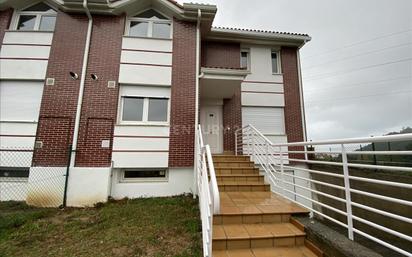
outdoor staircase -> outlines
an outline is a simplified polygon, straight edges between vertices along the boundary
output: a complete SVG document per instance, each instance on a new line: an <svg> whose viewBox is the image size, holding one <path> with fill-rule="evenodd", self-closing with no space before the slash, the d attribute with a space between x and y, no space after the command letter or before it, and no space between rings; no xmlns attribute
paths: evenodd
<svg viewBox="0 0 412 257"><path fill-rule="evenodd" d="M264 176L260 175L259 170L248 156L222 155L214 155L213 159L220 195L220 214L214 215L213 224L213 257L286 257L290 256L299 257L313 257L322 256L321 251L305 239L304 227L291 216L295 214L308 214L307 210L271 192L270 185L264 182Z"/></svg>

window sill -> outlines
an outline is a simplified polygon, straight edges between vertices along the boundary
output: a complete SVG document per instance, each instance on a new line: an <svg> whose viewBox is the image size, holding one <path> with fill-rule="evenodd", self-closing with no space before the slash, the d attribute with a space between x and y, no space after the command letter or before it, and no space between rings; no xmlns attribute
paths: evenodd
<svg viewBox="0 0 412 257"><path fill-rule="evenodd" d="M272 73L272 75L283 75L283 73Z"/></svg>
<svg viewBox="0 0 412 257"><path fill-rule="evenodd" d="M127 123L119 122L121 123L117 123L116 126L140 126L157 127L168 127L171 125L168 123Z"/></svg>
<svg viewBox="0 0 412 257"><path fill-rule="evenodd" d="M151 37L135 36L125 35L122 37L127 38L133 38L148 39L163 40L168 41L172 41L172 38L163 38L155 37Z"/></svg>
<svg viewBox="0 0 412 257"><path fill-rule="evenodd" d="M8 29L10 30L6 30L6 32L26 32L41 33L48 33L52 34L55 32L53 31L37 30L16 30Z"/></svg>
<svg viewBox="0 0 412 257"><path fill-rule="evenodd" d="M145 179L122 179L118 182L122 184L129 184L146 183L164 183L168 182L168 178L158 178L160 179L152 178L147 178Z"/></svg>

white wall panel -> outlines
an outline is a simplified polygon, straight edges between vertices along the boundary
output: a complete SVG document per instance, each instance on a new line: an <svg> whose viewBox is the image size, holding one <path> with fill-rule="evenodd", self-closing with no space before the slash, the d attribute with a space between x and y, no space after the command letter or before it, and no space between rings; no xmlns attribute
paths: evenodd
<svg viewBox="0 0 412 257"><path fill-rule="evenodd" d="M16 121L37 121L38 119L43 89L43 82L23 81L0 81L0 119L3 121L7 120Z"/></svg>
<svg viewBox="0 0 412 257"><path fill-rule="evenodd" d="M157 66L139 65L135 65L121 64L120 67L119 79L119 83L128 84L135 84L158 85L166 85L171 86L171 76L172 68L170 67Z"/></svg>
<svg viewBox="0 0 412 257"><path fill-rule="evenodd" d="M134 85L121 85L120 88L120 96L135 96L156 97L164 97L169 98L171 94L171 88L169 87L148 86Z"/></svg>
<svg viewBox="0 0 412 257"><path fill-rule="evenodd" d="M272 47L268 46L253 45L251 46L241 46L245 48L249 48L250 52L250 61L251 65L250 70L250 74L246 75L245 81L261 81L268 82L283 83L283 74L273 74L272 71L271 57Z"/></svg>
<svg viewBox="0 0 412 257"><path fill-rule="evenodd" d="M3 43L4 44L33 44L50 45L52 44L53 32L45 32L31 31L33 32L25 31L26 32L18 31L7 31L4 36Z"/></svg>
<svg viewBox="0 0 412 257"><path fill-rule="evenodd" d="M113 141L113 150L163 150L168 151L169 147L169 138L141 138L121 137L115 137Z"/></svg>
<svg viewBox="0 0 412 257"><path fill-rule="evenodd" d="M130 136L169 136L169 132L170 130L169 126L153 126L131 125L116 125L115 128L114 135L117 136L121 135Z"/></svg>
<svg viewBox="0 0 412 257"><path fill-rule="evenodd" d="M0 134L0 148L3 149L11 149L15 148L22 149L33 149L34 145L35 137L19 137L1 136Z"/></svg>
<svg viewBox="0 0 412 257"><path fill-rule="evenodd" d="M282 94L266 93L248 93L242 92L241 97L242 106L263 106L278 107L282 107L285 105L284 100L284 95Z"/></svg>
<svg viewBox="0 0 412 257"><path fill-rule="evenodd" d="M266 92L283 93L284 91L284 89L283 84L276 84L256 83L249 83L243 82L241 86L242 91L249 91L262 92Z"/></svg>
<svg viewBox="0 0 412 257"><path fill-rule="evenodd" d="M25 152L19 151L0 151L0 166L9 167L30 167L32 162L33 152L23 151Z"/></svg>
<svg viewBox="0 0 412 257"><path fill-rule="evenodd" d="M26 45L2 45L0 53L0 57L5 58L49 58L50 46L42 46L32 45L34 46Z"/></svg>
<svg viewBox="0 0 412 257"><path fill-rule="evenodd" d="M159 167L157 168L164 167L168 167L168 152L112 152L112 159L114 163L114 168L144 168Z"/></svg>
<svg viewBox="0 0 412 257"><path fill-rule="evenodd" d="M281 135L285 134L284 115L284 108L260 107L242 107L242 120L243 126L250 124L256 127L260 132L264 134Z"/></svg>
<svg viewBox="0 0 412 257"><path fill-rule="evenodd" d="M140 63L153 64L168 65L172 65L172 54L170 53L145 52L141 51L127 51L123 50L121 54L121 62L124 63Z"/></svg>
<svg viewBox="0 0 412 257"><path fill-rule="evenodd" d="M45 79L48 61L46 60L20 60L2 59L0 62L0 79L24 79L43 80Z"/></svg>
<svg viewBox="0 0 412 257"><path fill-rule="evenodd" d="M157 39L149 38L139 38L127 37L123 37L122 45L122 49L132 49L139 50L160 51L164 51L171 52L172 50L172 40Z"/></svg>
<svg viewBox="0 0 412 257"><path fill-rule="evenodd" d="M7 122L1 122L1 120L0 121L0 135L29 135L36 136L37 124L36 122L30 123ZM0 117L1 118L1 114Z"/></svg>

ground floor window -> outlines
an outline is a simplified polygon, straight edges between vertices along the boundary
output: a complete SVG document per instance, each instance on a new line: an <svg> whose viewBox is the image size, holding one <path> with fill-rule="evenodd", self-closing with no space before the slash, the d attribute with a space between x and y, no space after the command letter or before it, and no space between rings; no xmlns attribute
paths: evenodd
<svg viewBox="0 0 412 257"><path fill-rule="evenodd" d="M166 181L168 176L168 172L167 169L123 169L125 170L121 170L122 175L121 178L121 182L129 182L148 181Z"/></svg>

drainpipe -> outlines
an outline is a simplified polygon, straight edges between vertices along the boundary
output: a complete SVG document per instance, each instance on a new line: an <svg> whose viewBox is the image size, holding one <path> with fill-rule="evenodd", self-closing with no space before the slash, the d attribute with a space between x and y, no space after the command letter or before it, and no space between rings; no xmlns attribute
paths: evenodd
<svg viewBox="0 0 412 257"><path fill-rule="evenodd" d="M195 92L195 122L194 126L195 130L195 140L194 145L196 146L198 141L199 133L198 133L199 111L199 83L200 75L199 77L200 65L200 31L201 15L201 11L199 8L198 11L197 25L196 32L196 71ZM198 162L197 149L195 149L194 156L194 177L193 179L194 183L193 192L194 192L193 196L197 195L197 178Z"/></svg>
<svg viewBox="0 0 412 257"><path fill-rule="evenodd" d="M78 101L77 105L75 122L73 138L72 146L73 144L72 156L70 166L74 167L77 148L79 128L80 126L80 119L81 115L82 103L84 93L84 89L88 59L89 52L90 46L91 35L93 22L92 17L87 5L87 0L83 0L83 8L84 8L88 18L88 26L85 47L84 52L82 69L81 74L81 79L80 84Z"/></svg>

